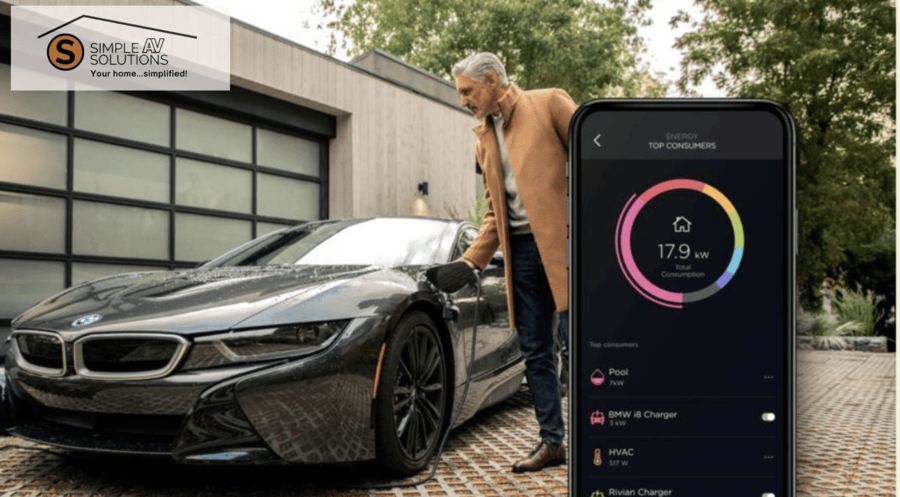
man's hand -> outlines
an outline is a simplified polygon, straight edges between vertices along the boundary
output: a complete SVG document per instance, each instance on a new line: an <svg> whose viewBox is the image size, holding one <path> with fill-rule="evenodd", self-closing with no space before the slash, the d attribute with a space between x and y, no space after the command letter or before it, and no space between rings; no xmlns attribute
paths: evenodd
<svg viewBox="0 0 900 497"><path fill-rule="evenodd" d="M462 261L466 263L471 269L477 269L475 265L470 261L462 257L460 257L456 260L452 262Z"/></svg>
<svg viewBox="0 0 900 497"><path fill-rule="evenodd" d="M457 291L467 284L475 284L477 281L477 277L473 270L473 264L461 258L449 263L432 267L425 272L426 278L437 288L446 293L452 293Z"/></svg>

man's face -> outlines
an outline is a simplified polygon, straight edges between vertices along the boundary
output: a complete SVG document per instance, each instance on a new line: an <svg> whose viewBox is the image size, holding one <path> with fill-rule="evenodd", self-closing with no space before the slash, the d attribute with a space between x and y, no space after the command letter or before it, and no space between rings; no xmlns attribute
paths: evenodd
<svg viewBox="0 0 900 497"><path fill-rule="evenodd" d="M500 112L497 103L503 92L498 92L499 85L496 77L492 72L485 75L485 82L480 82L465 75L461 75L456 78L456 86L461 98L461 106L465 107L470 110L476 118L481 119L485 118L489 113Z"/></svg>

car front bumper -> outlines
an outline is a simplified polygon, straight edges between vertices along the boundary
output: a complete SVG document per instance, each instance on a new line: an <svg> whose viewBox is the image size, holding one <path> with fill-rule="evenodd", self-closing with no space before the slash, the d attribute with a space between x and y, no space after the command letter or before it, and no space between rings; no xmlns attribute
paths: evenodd
<svg viewBox="0 0 900 497"><path fill-rule="evenodd" d="M180 462L208 464L235 463L286 463L343 462L375 458L375 439L372 421L375 371L387 317L375 316L354 319L327 350L305 357L266 363L177 372L163 378L137 381L91 380L72 375L49 379L21 369L15 346L8 351L5 363L6 383L0 378L0 401L7 399L0 409L0 429L7 427L10 434L42 443L75 450L152 455L170 455Z"/></svg>

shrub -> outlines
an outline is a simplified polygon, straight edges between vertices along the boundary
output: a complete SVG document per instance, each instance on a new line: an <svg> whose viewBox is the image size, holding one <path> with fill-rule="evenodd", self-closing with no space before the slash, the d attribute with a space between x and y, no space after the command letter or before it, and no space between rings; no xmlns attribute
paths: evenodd
<svg viewBox="0 0 900 497"><path fill-rule="evenodd" d="M862 325L854 320L841 323L832 315L824 311L810 313L801 309L798 315L797 325L798 335L813 335L813 347L820 349L845 349L846 345L842 337L857 334L862 329Z"/></svg>
<svg viewBox="0 0 900 497"><path fill-rule="evenodd" d="M884 318L876 322L874 334L887 336L892 339L896 334L895 304L896 300L896 229L892 229L884 233L879 240L872 244L864 245L853 251L847 253L847 262L843 264L845 271L841 275L846 281L850 287L861 286L872 291L883 298L876 302L877 307L883 314Z"/></svg>
<svg viewBox="0 0 900 497"><path fill-rule="evenodd" d="M855 322L859 325L854 327L853 335L864 336L874 336L877 322L884 316L884 311L876 308L882 297L876 297L873 291L864 291L861 287L857 286L856 290L849 290L845 288L838 288L836 296L832 304L838 316L837 324L841 325L845 323Z"/></svg>

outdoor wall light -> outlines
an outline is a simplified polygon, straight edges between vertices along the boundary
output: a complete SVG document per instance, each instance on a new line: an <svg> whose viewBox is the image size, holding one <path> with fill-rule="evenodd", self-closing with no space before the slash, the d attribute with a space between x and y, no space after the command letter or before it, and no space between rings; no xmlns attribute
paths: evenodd
<svg viewBox="0 0 900 497"><path fill-rule="evenodd" d="M425 200L424 196L428 195L428 182L426 181L418 184L418 190L419 194L413 205L413 214L419 216L428 216L428 205Z"/></svg>

